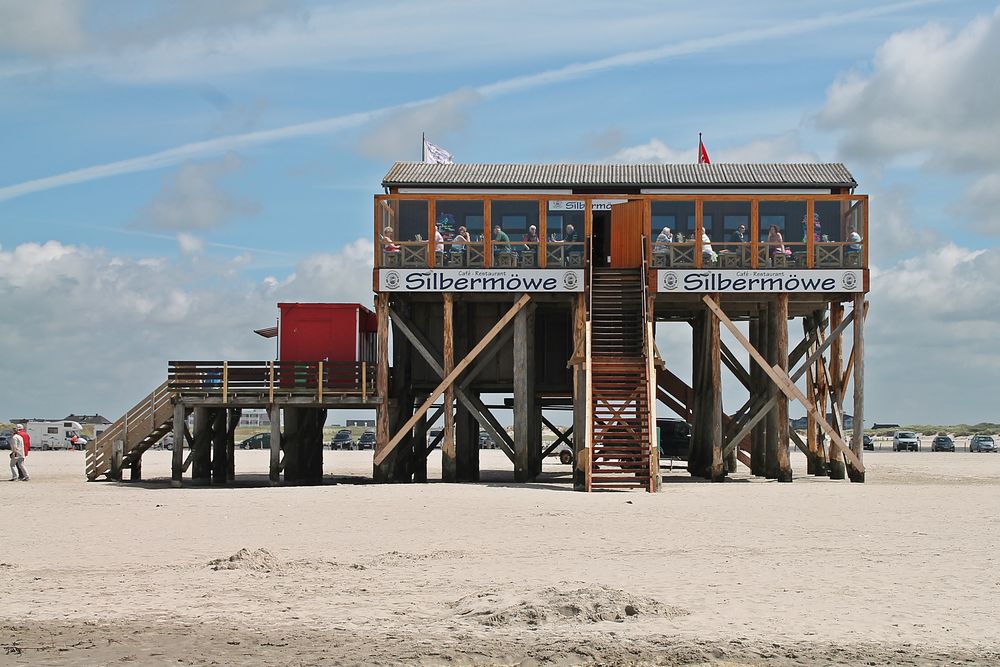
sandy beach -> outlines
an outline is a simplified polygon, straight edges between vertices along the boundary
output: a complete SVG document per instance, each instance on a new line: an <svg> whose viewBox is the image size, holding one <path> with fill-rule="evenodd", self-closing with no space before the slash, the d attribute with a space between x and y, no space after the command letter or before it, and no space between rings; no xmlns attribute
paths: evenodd
<svg viewBox="0 0 1000 667"><path fill-rule="evenodd" d="M861 485L805 477L803 457L793 453L796 481L790 485L750 479L742 469L725 485L696 482L675 470L657 496L638 492L573 493L568 482L568 468L550 458L541 481L515 486L501 451L483 451L483 484L377 485L362 483L371 468L371 452L325 452L325 468L332 482L320 487L266 487L267 451L238 451L236 488L169 488L169 451L147 452L142 484L86 483L81 452L33 452L28 460L32 482L0 483L0 499L8 514L0 550L0 664L91 665L101 664L424 665L557 665L710 664L717 665L1000 664L1000 626L995 622L1000 589L1000 455L867 452L868 483ZM439 468L439 458L431 456L431 477Z"/></svg>

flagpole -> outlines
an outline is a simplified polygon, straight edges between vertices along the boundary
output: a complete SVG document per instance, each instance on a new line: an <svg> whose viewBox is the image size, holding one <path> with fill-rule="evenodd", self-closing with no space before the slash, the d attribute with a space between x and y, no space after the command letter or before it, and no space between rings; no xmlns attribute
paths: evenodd
<svg viewBox="0 0 1000 667"><path fill-rule="evenodd" d="M703 146L702 138L702 134L703 133L699 132L699 142L697 158L697 163L701 164L702 144Z"/></svg>
<svg viewBox="0 0 1000 667"><path fill-rule="evenodd" d="M426 145L425 134L426 133L422 132L421 139L421 162L426 162Z"/></svg>

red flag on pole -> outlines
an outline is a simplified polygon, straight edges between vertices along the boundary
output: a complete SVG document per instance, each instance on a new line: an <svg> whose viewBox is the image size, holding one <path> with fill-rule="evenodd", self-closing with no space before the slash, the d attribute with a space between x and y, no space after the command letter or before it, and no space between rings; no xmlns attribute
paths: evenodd
<svg viewBox="0 0 1000 667"><path fill-rule="evenodd" d="M702 139L702 134L699 133L698 161L699 164L710 164L710 160L707 151L704 146Z"/></svg>

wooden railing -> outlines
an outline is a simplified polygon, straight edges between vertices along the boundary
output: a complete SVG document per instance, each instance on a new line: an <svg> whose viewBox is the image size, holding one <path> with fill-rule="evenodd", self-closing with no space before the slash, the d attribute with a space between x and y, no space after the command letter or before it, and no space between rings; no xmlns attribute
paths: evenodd
<svg viewBox="0 0 1000 667"><path fill-rule="evenodd" d="M126 455L159 427L172 419L173 409L171 399L172 393L168 386L168 382L164 382L129 410L96 438L88 442L86 449L86 470L87 478L92 481L101 475L108 475L114 470L114 457ZM120 443L120 452L115 452L116 443Z"/></svg>
<svg viewBox="0 0 1000 667"><path fill-rule="evenodd" d="M268 402L274 401L274 396L312 396L321 402L325 396L358 395L365 401L375 391L375 366L366 362L341 362L319 361L308 362L286 361L170 361L168 367L168 384L170 391L180 394L213 395L224 397L247 395L267 396Z"/></svg>

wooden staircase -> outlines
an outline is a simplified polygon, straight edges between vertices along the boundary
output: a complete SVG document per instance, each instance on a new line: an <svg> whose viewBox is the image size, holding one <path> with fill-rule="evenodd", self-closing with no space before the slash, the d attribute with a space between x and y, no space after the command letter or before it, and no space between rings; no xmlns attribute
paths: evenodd
<svg viewBox="0 0 1000 667"><path fill-rule="evenodd" d="M640 269L592 268L590 324L591 441L589 488L643 488L655 491L656 481L653 469L658 468L652 424L648 348L648 329L645 316L643 275Z"/></svg>
<svg viewBox="0 0 1000 667"><path fill-rule="evenodd" d="M86 473L88 481L94 481L103 476L112 479L120 479L122 470L138 462L142 454L173 429L173 393L169 390L168 382L164 382L115 422L97 438L88 442L86 450ZM183 446L182 442L174 446Z"/></svg>

